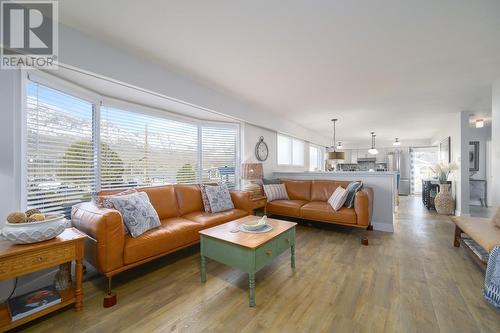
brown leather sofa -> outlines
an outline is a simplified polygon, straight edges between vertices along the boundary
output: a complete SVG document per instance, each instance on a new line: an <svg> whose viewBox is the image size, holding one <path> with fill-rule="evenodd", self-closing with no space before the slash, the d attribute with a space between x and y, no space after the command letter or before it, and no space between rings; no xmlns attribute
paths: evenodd
<svg viewBox="0 0 500 333"><path fill-rule="evenodd" d="M118 273L199 242L199 236L198 231L248 215L253 213L250 204L250 193L242 191L231 191L231 196L235 209L218 213L205 213L199 185L182 185L178 184L137 189L147 193L153 206L158 213L161 223L160 227L150 230L135 239L125 233L121 215L117 210L96 207L93 203L87 202L74 206L72 210L72 222L74 226L89 236L85 245L85 258L100 272L109 278ZM108 195L114 192L103 192L99 195Z"/></svg>
<svg viewBox="0 0 500 333"><path fill-rule="evenodd" d="M373 190L368 187L364 187L355 194L354 208L349 208L343 207L338 211L333 210L327 201L338 186L347 187L350 181L322 180L280 180L285 186L288 194L289 200L277 200L266 203L266 214L273 214L281 216L300 218L307 220L346 225L354 227L367 228L371 228L371 221L373 206Z"/></svg>

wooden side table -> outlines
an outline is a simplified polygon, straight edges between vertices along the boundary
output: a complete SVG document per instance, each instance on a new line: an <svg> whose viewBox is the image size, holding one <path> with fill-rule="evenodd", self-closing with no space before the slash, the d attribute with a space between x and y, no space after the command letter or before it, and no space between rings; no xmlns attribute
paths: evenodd
<svg viewBox="0 0 500 333"><path fill-rule="evenodd" d="M250 199L251 203L251 207L253 211L254 215L255 213L255 211L259 209L264 209L266 205L267 201L267 197L265 196L258 196Z"/></svg>
<svg viewBox="0 0 500 333"><path fill-rule="evenodd" d="M75 273L76 277L75 286L67 289L60 292L61 298L61 302L24 318L14 321L11 320L7 304L0 304L0 331L5 331L26 323L32 320L59 309L74 303L76 311L80 311L82 307L83 295L82 283L83 275L84 240L86 235L74 228L68 228L57 237L51 240L38 243L22 245L17 245L7 241L0 241L0 281L12 278L73 261L76 261Z"/></svg>

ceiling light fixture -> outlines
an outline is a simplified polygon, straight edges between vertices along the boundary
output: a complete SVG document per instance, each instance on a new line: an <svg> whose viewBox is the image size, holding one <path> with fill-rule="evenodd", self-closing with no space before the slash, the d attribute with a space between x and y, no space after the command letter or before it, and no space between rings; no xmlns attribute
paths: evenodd
<svg viewBox="0 0 500 333"><path fill-rule="evenodd" d="M344 148L341 141L339 141L337 147L336 148L340 150Z"/></svg>
<svg viewBox="0 0 500 333"><path fill-rule="evenodd" d="M478 128L483 128L484 126L484 120L482 119L477 119L475 122L475 127Z"/></svg>
<svg viewBox="0 0 500 333"><path fill-rule="evenodd" d="M393 146L400 146L401 145L401 141L400 143L399 138L396 137L394 143L393 141Z"/></svg>
<svg viewBox="0 0 500 333"><path fill-rule="evenodd" d="M345 156L345 153L343 152L337 152L335 147L336 137L336 122L339 120L337 119L333 119L331 120L333 123L333 140L332 145L330 148L334 150L329 152L328 153L328 159L333 160L344 160Z"/></svg>
<svg viewBox="0 0 500 333"><path fill-rule="evenodd" d="M372 145L370 149L368 151L369 154L374 155L378 154L378 150L375 147L376 143L375 145L375 136L376 138L375 132L371 132L372 140Z"/></svg>

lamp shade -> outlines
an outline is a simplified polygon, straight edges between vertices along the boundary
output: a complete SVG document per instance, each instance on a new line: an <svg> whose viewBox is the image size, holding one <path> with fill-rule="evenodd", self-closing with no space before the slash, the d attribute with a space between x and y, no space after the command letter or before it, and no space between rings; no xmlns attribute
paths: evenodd
<svg viewBox="0 0 500 333"><path fill-rule="evenodd" d="M330 151L332 152L328 152L328 159L333 160L344 160L345 158L345 154L344 152Z"/></svg>
<svg viewBox="0 0 500 333"><path fill-rule="evenodd" d="M241 167L241 178L245 180L253 180L262 179L263 177L263 168L261 163L243 163Z"/></svg>

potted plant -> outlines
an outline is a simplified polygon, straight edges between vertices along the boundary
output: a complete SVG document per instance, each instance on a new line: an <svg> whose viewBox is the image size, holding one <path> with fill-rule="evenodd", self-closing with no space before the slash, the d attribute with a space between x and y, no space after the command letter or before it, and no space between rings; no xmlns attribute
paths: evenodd
<svg viewBox="0 0 500 333"><path fill-rule="evenodd" d="M444 215L450 215L454 213L455 205L450 189L451 185L448 181L449 176L459 167L454 163L446 164L440 162L431 169L435 173L439 180L439 192L436 196L434 200L434 204L437 212Z"/></svg>

